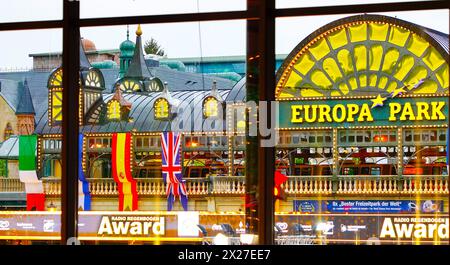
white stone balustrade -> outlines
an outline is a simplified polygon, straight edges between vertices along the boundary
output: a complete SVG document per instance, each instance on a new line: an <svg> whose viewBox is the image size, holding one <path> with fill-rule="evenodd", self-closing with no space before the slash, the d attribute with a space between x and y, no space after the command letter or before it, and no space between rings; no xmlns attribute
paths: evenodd
<svg viewBox="0 0 450 265"><path fill-rule="evenodd" d="M41 179L43 183L44 193L47 195L60 195L61 193L61 179L59 178L43 178Z"/></svg>
<svg viewBox="0 0 450 265"><path fill-rule="evenodd" d="M211 193L214 194L244 194L245 192L245 176L210 176Z"/></svg>
<svg viewBox="0 0 450 265"><path fill-rule="evenodd" d="M449 194L448 180L448 176L430 176L404 176L400 179L396 176L340 176L336 178L329 176L288 176L288 179L282 186L288 196L320 194L324 195L341 194L377 194L395 195L406 194L412 195L419 194ZM186 179L186 188L189 195L201 196L208 195L243 195L245 192L245 176L210 176L207 178L198 178ZM143 178L136 180L138 194L148 196L165 196L166 192L166 186L161 178ZM117 185L113 179L107 178L98 179L94 178L88 179L90 192L95 196L118 195ZM25 192L24 184L18 179L0 178L0 192ZM48 195L61 195L61 183L59 178L43 178L44 192Z"/></svg>
<svg viewBox="0 0 450 265"><path fill-rule="evenodd" d="M302 194L314 194L318 193L323 194L332 194L332 184L331 177L317 176L289 176L287 181L281 186L285 191L287 195Z"/></svg>
<svg viewBox="0 0 450 265"><path fill-rule="evenodd" d="M118 195L118 190L117 183L113 180L115 179L107 178L90 178L89 180L88 178L89 185L89 189L92 195L101 195L99 196L106 195Z"/></svg>
<svg viewBox="0 0 450 265"><path fill-rule="evenodd" d="M337 194L448 194L448 176L404 176L399 180L398 176L339 176L335 182ZM331 177L315 176L290 176L287 182L282 186L287 194L331 194L333 190Z"/></svg>
<svg viewBox="0 0 450 265"><path fill-rule="evenodd" d="M24 183L20 182L20 180L15 178L2 178L4 177L0 178L0 192L24 192L25 190L25 188Z"/></svg>

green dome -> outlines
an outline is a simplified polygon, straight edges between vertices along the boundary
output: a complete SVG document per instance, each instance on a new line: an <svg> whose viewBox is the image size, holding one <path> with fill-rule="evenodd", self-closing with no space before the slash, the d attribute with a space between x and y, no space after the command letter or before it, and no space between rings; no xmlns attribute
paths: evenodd
<svg viewBox="0 0 450 265"><path fill-rule="evenodd" d="M126 40L120 44L120 56L123 57L131 57L133 56L135 47L135 43L129 40Z"/></svg>

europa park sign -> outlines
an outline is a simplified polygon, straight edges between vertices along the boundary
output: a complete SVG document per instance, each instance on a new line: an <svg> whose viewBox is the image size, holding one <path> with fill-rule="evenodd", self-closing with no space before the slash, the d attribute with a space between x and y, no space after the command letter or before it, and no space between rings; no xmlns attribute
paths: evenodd
<svg viewBox="0 0 450 265"><path fill-rule="evenodd" d="M388 100L381 98L379 94L376 98L370 99L341 99L319 100L283 101L279 102L279 128L331 127L341 127L346 128L366 126L405 126L412 125L416 126L427 125L446 125L448 122L448 98L435 96L427 97L397 97L394 99Z"/></svg>

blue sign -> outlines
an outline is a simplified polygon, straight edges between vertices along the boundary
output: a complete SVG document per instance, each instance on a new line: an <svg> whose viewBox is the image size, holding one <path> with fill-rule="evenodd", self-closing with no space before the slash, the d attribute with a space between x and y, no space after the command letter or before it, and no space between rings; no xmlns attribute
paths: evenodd
<svg viewBox="0 0 450 265"><path fill-rule="evenodd" d="M423 213L430 213L443 212L444 204L442 200L438 201L434 200L417 201L413 200L325 200L320 202L316 200L294 200L293 206L295 212L312 213L328 212L335 213L410 213L418 212Z"/></svg>
<svg viewBox="0 0 450 265"><path fill-rule="evenodd" d="M309 213L315 213L320 211L319 207L319 203L318 201L306 200L294 200L294 211L298 212Z"/></svg>

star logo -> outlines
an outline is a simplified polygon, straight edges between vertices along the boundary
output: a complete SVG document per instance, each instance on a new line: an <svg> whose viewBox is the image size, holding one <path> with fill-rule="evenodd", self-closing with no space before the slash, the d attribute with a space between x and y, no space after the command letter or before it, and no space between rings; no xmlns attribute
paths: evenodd
<svg viewBox="0 0 450 265"><path fill-rule="evenodd" d="M373 102L373 103L371 108L380 107L378 106L383 106L383 102L387 99L383 97L379 94L378 95L375 99L370 100Z"/></svg>
<svg viewBox="0 0 450 265"><path fill-rule="evenodd" d="M402 88L394 89L394 90L391 95L391 98L393 98L399 95L403 95L401 94L406 93L406 90L405 92L404 87L400 87Z"/></svg>

